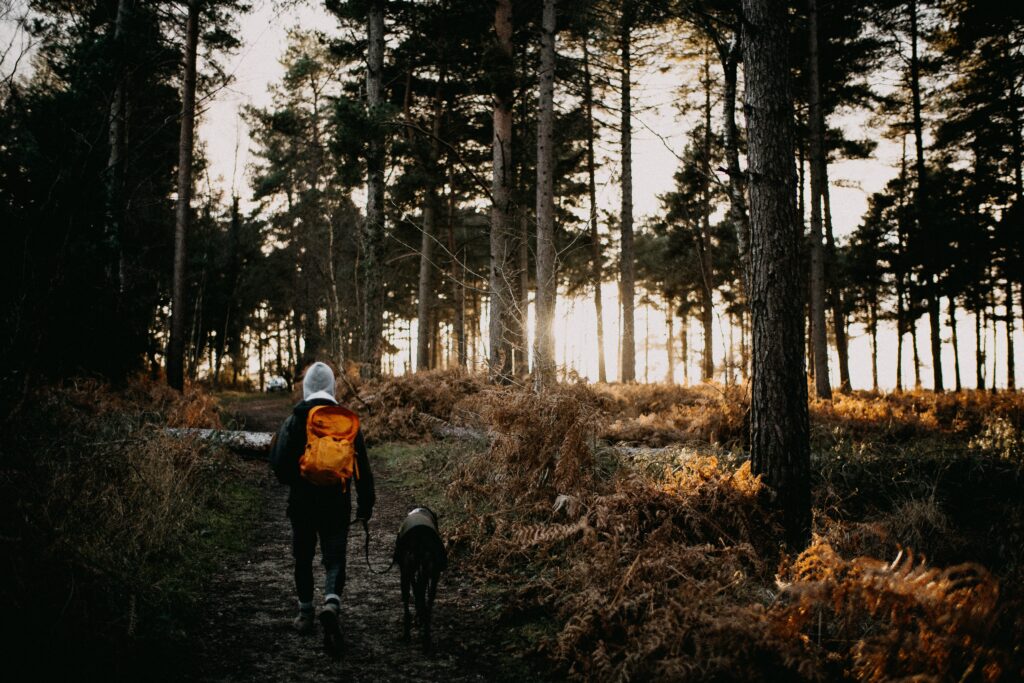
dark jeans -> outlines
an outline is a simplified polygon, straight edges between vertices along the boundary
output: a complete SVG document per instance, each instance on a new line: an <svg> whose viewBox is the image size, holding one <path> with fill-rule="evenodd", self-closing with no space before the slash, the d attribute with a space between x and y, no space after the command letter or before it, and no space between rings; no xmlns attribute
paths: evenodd
<svg viewBox="0 0 1024 683"><path fill-rule="evenodd" d="M332 520L328 523L323 522L319 523L292 519L293 556L295 560L295 580L298 597L301 602L311 602L313 598L313 562L318 536L320 540L322 562L326 570L326 578L324 592L325 596L332 593L340 596L344 587L348 525L340 520Z"/></svg>

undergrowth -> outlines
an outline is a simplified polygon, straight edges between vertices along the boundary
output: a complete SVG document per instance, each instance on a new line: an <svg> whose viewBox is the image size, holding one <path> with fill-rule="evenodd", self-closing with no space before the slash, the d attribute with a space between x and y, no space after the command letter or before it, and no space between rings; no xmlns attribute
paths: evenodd
<svg viewBox="0 0 1024 683"><path fill-rule="evenodd" d="M889 453L896 450L969 451L1019 463L1024 462L1024 401L1020 394L977 391L939 394L923 391L883 394L860 392L837 394L833 401L811 400L812 445L816 452L845 451ZM739 451L747 446L749 398L743 386L725 387L713 384L691 385L570 385L575 396L592 409L593 438L623 446L658 447L685 445ZM440 422L494 436L493 426L485 410L486 396L497 391L513 396L522 391L514 387L495 389L483 377L455 369L420 373L361 384L356 374L338 381L338 396L360 412L368 439L375 442L398 441L406 442L427 440Z"/></svg>
<svg viewBox="0 0 1024 683"><path fill-rule="evenodd" d="M156 652L168 653L184 638L201 599L204 580L221 558L248 545L249 520L258 504L256 489L248 485L233 456L207 443L166 434L164 426L215 427L221 424L214 403L206 395L191 391L182 396L160 385L139 381L117 391L89 379L39 389L5 420L0 480L3 514L0 535L5 640L19 656L11 665L16 672L21 665L35 679L49 670L70 667L76 678L104 675L130 676ZM148 677L171 673L149 671Z"/></svg>
<svg viewBox="0 0 1024 683"><path fill-rule="evenodd" d="M555 675L585 680L865 680L1018 680L1024 677L1024 591L1024 480L1018 448L1024 402L1019 396L856 395L813 404L815 542L795 558L780 549L778 524L742 451L746 407L740 391L711 388L564 386L539 395L523 389L488 387L476 379L461 398L449 385L425 376L394 391L426 397L438 390L446 395L420 403L433 417L484 431L488 446L446 452L442 463L426 456L417 462L447 483L447 507L457 511L457 524L447 527L448 541L464 568L501 595L503 625L531 635ZM628 433L627 443L653 445L665 439L678 446L650 456L605 445Z"/></svg>

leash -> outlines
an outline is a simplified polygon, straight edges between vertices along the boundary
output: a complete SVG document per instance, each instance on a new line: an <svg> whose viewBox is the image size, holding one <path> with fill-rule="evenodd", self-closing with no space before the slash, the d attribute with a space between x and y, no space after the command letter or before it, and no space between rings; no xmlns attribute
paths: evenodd
<svg viewBox="0 0 1024 683"><path fill-rule="evenodd" d="M372 574L381 575L388 573L395 566L395 559L393 558L390 565L382 571L378 571L373 568L369 558L369 545L370 539L368 527L368 522L366 519L358 518L350 522L350 526L360 522L364 530L365 541L364 546L364 555L367 567Z"/></svg>

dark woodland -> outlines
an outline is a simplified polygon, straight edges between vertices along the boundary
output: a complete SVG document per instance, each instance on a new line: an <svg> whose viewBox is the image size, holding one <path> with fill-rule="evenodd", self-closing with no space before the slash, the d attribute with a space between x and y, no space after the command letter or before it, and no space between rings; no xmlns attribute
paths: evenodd
<svg viewBox="0 0 1024 683"><path fill-rule="evenodd" d="M978 0L0 0L0 589L5 663L11 680L331 680L1024 681L1024 402L1015 379L1024 344L1024 3ZM338 619L345 646L338 653L292 631L294 500L266 466L272 437L309 395L302 378L317 360L334 372L333 396L358 415L376 485L377 516L351 530ZM405 643L398 576L382 574L404 515L418 505L434 510L448 559L433 611L430 647ZM277 61L255 81L243 67L265 49ZM238 130L233 160L224 158L223 130Z"/></svg>

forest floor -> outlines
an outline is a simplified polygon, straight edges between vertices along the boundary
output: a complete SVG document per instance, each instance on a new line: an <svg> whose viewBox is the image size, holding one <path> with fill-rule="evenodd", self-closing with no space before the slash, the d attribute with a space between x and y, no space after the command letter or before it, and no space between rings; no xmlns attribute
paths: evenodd
<svg viewBox="0 0 1024 683"><path fill-rule="evenodd" d="M435 610L435 656L400 640L402 611L397 573L375 576L365 567L362 533L354 533L348 548L349 580L342 597L346 648L340 663L327 658L318 636L300 637L289 628L296 611L285 488L277 483L263 459L250 459L179 429L276 430L296 396L172 389L143 379L116 389L87 378L37 390L0 443L0 578L1 630L13 653L15 679L84 678L227 681L266 680L745 680L1024 680L1024 395L1005 392L852 394L810 403L813 540L798 554L779 545L779 518L764 483L751 472L747 451L748 403L743 388L564 384L541 394L454 370L363 383L351 376L339 397L359 412L376 476L378 501L371 527L371 563L387 566L396 529L409 507L425 504L438 512L451 566L442 581Z"/></svg>
<svg viewBox="0 0 1024 683"><path fill-rule="evenodd" d="M397 568L382 576L369 574L364 556L364 536L354 527L349 541L347 580L342 598L344 653L340 661L334 661L323 651L321 635L299 636L290 626L296 612L290 545L290 527L285 513L287 488L277 483L264 461L250 461L246 464L262 492L253 545L228 563L211 579L201 624L196 632L196 670L192 678L208 681L382 681L479 681L541 679L527 661L512 656L501 622L501 608L455 565L442 580L434 610L434 654L428 657L421 651L415 634L410 643L401 641L402 608ZM394 535L408 509L422 502L404 485L397 459L387 456L395 451L386 445L370 450L377 489L377 504L370 525L370 561L378 570L390 564ZM222 404L236 427L254 431L275 431L290 411L291 396L240 395L223 397ZM317 562L316 582L319 600L323 571Z"/></svg>

